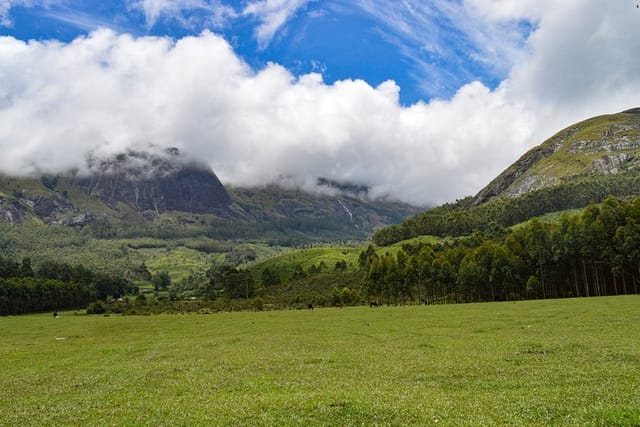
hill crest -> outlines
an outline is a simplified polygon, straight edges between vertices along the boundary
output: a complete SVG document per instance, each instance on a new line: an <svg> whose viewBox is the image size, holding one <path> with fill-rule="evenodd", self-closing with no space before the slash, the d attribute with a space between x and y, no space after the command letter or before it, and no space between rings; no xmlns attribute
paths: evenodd
<svg viewBox="0 0 640 427"><path fill-rule="evenodd" d="M473 199L473 204L477 205L501 196L513 198L536 190L561 184L568 181L593 175L614 175L634 172L640 169L640 108L633 108L616 114L597 116L572 125L560 131L541 144L531 149L488 184Z"/></svg>

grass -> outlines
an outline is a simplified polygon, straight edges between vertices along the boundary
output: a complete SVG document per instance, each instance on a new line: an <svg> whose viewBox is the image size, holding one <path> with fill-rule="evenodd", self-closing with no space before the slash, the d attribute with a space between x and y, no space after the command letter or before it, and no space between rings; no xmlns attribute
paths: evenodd
<svg viewBox="0 0 640 427"><path fill-rule="evenodd" d="M313 266L318 266L323 262L330 271L334 270L336 262L343 261L347 263L349 269L354 270L358 264L358 258L362 250L366 249L366 247L352 248L354 247L335 247L323 246L313 248L288 251L259 263L253 268L256 272L256 277L260 276L259 272L262 272L266 267L282 273L284 279L288 279L293 274L295 267L299 265L306 271Z"/></svg>
<svg viewBox="0 0 640 427"><path fill-rule="evenodd" d="M354 271L358 269L360 253L367 249L368 243L363 241L360 246L354 247L342 246L319 246L306 249L302 249L287 251L258 263L253 268L256 278L259 278L261 273L266 267L280 272L284 272L283 279L288 279L293 273L297 265L300 266L306 271L313 266L318 266L323 262L330 272L335 269L336 262L347 262L347 270ZM421 244L435 244L444 240L434 236L420 236L413 238L401 241L389 246L379 247L375 250L379 256L386 253L395 254L406 244L414 245Z"/></svg>
<svg viewBox="0 0 640 427"><path fill-rule="evenodd" d="M404 240L385 247L379 248L377 252L380 256L381 255L388 251L392 253L397 253L405 244L412 245L421 245L428 244L433 245L445 242L450 239L444 239L436 236L428 235L419 236Z"/></svg>
<svg viewBox="0 0 640 427"><path fill-rule="evenodd" d="M215 258L215 254L208 255L201 252L183 247L177 247L171 250L165 249L140 249L138 250L142 255L149 270L153 273L164 271L168 273L173 281L181 280L198 271L204 272L210 267L211 261Z"/></svg>
<svg viewBox="0 0 640 427"><path fill-rule="evenodd" d="M164 239L148 237L115 239L95 239L85 230L78 230L59 225L46 225L36 219L32 219L18 226L13 226L0 220L0 256L7 256L19 261L24 257L31 257L33 267L38 268L41 263L48 260L67 263L73 265L81 264L89 268L100 270L108 270L121 273L138 266L144 262L153 274L163 271L167 271L173 281L178 281L192 274L205 273L211 266L212 262L223 263L227 254L237 252L251 252L258 262L269 258L288 249L259 242L237 242L213 239L201 236L188 238L168 238Z"/></svg>
<svg viewBox="0 0 640 427"><path fill-rule="evenodd" d="M560 149L556 148L552 154L533 165L525 171L521 171L520 175L510 187L521 185L532 177L538 180L537 186L556 185L572 177L585 176L593 173L591 169L594 160L604 157L602 155L625 153L630 156L630 160L619 169L631 171L637 167L636 159L640 151L632 145L626 148L617 148L610 152L601 148L596 148L605 138L605 133L614 125L638 125L638 115L620 114L613 114L591 118L562 130L543 143L545 146L560 144ZM625 131L617 130L615 138L629 137L632 139L638 136L639 132L636 127ZM572 149L577 142L585 145L576 151ZM616 141L610 139L611 144ZM511 166L512 172L516 171Z"/></svg>
<svg viewBox="0 0 640 427"><path fill-rule="evenodd" d="M640 325L640 296L461 305L331 309L272 312L245 312L208 315L162 315L150 317L95 317L65 313L57 320L48 314L0 318L0 425L398 425L557 425L640 426L640 350L637 332Z"/></svg>
<svg viewBox="0 0 640 427"><path fill-rule="evenodd" d="M543 160L533 168L534 173L540 173L558 178L584 173L588 170L594 160L607 153L600 152L588 153L589 150L581 152L568 152L574 143L582 141L601 141L607 131L612 125L638 123L637 115L613 114L592 118L571 126L570 129L579 128L577 132L567 137L565 129L550 139L560 139L563 144L562 149L556 152L550 157ZM616 137L629 136L634 137L638 135L638 129L631 129L625 132L618 131ZM638 150L634 147L623 150L631 154L637 154Z"/></svg>

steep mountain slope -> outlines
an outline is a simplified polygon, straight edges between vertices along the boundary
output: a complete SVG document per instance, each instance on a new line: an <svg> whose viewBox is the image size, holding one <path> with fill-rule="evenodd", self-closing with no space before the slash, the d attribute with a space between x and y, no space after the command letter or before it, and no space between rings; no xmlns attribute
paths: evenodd
<svg viewBox="0 0 640 427"><path fill-rule="evenodd" d="M374 241L379 244L386 245L420 235L457 236L511 226L539 215L571 209L582 208L590 203L599 202L608 196L627 197L640 195L640 108L634 108L620 113L595 117L568 127L529 151L492 181L475 196L433 208L407 220L401 224L378 230L374 235Z"/></svg>
<svg viewBox="0 0 640 427"><path fill-rule="evenodd" d="M107 159L88 161L88 171L81 174L74 172L53 176L43 176L35 178L19 178L0 175L0 220L18 224L33 217L48 224L59 224L81 227L98 219L124 225L135 224L156 218L167 211L177 211L195 214L210 214L223 215L228 214L227 208L231 201L226 190L212 171L208 167L187 159L175 149L152 152L129 151Z"/></svg>
<svg viewBox="0 0 640 427"><path fill-rule="evenodd" d="M635 108L620 113L595 117L567 127L525 154L497 177L476 195L473 200L473 204L479 204L499 196L516 197L538 189L562 184L572 180L591 176L636 173L640 168L640 108Z"/></svg>
<svg viewBox="0 0 640 427"><path fill-rule="evenodd" d="M309 227L314 224L329 223L357 231L364 236L379 227L400 222L410 216L418 213L421 209L402 203L383 200L371 200L364 197L357 197L351 192L347 191L334 194L311 193L296 189L287 189L271 185L259 188L236 188L230 187L228 191L234 203L229 208L242 217L260 221L276 223L288 222L308 222Z"/></svg>
<svg viewBox="0 0 640 427"><path fill-rule="evenodd" d="M184 159L176 148L163 151L160 155L137 151L131 151L106 160L92 160L89 165L91 171L90 175L71 178L71 183L79 187L90 195L97 195L104 203L113 208L121 202L150 217L168 211L178 211L199 214L224 214L231 201L224 187L208 166Z"/></svg>

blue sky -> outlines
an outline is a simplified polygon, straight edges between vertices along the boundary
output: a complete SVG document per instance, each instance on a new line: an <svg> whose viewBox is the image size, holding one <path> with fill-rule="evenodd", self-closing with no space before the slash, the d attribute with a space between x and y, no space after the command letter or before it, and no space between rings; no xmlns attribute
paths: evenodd
<svg viewBox="0 0 640 427"><path fill-rule="evenodd" d="M272 62L281 64L296 75L319 70L328 83L345 79L363 79L374 87L387 80L393 80L401 87L400 98L405 105L437 97L451 97L462 84L477 80L494 89L505 77L509 69L508 58L500 57L487 61L474 55L482 54L482 49L466 31L457 9L451 10L447 2L416 2L411 8L387 2L360 2L348 0L326 1L289 1L273 2L275 11L286 14L288 19L280 24L269 22L277 19L269 15L266 5L252 12L251 6L262 2L236 1L209 2L205 1L140 1L53 0L49 1L9 1L15 4L4 14L6 25L0 26L0 35L8 35L24 40L45 40L52 39L68 42L99 28L107 28L137 36L163 36L179 39L188 35L196 35L207 29L222 35L245 61L257 70ZM515 43L524 43L534 24L525 20L517 20L510 29ZM260 27L273 25L274 30L260 36Z"/></svg>
<svg viewBox="0 0 640 427"><path fill-rule="evenodd" d="M312 189L318 177L369 185L373 194L419 204L440 203L473 194L527 150L569 124L599 114L615 112L640 105L640 11L633 0L405 0L394 2L383 0L129 0L0 0L0 172L21 175L63 172L72 168L85 170L87 156L112 155L127 149L174 146L210 165L225 184L256 185L273 182Z"/></svg>

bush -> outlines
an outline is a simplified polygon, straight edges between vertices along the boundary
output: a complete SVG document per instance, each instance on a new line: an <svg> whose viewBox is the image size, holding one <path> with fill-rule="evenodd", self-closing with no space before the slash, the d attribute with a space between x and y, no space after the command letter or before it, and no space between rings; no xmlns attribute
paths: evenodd
<svg viewBox="0 0 640 427"><path fill-rule="evenodd" d="M103 314L107 311L105 306L102 302L98 300L88 305L86 310L87 314Z"/></svg>
<svg viewBox="0 0 640 427"><path fill-rule="evenodd" d="M252 300L252 304L253 308L257 311L262 311L264 308L264 302L262 298L258 297L257 297Z"/></svg>
<svg viewBox="0 0 640 427"><path fill-rule="evenodd" d="M540 281L537 277L532 275L528 279L526 285L526 293L528 298L536 298L538 295L542 285Z"/></svg>

